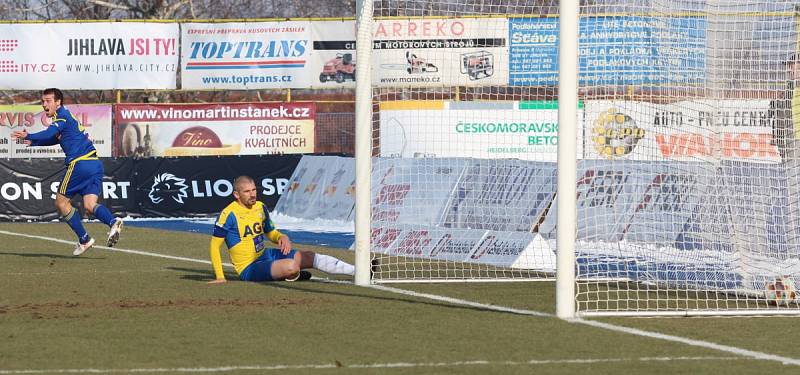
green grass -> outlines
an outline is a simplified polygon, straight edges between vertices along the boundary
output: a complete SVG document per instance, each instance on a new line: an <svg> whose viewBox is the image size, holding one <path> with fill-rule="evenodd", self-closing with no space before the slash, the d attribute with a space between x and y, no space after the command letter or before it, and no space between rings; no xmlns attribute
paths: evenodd
<svg viewBox="0 0 800 375"><path fill-rule="evenodd" d="M225 373L329 373L558 374L589 373L597 374L760 373L795 370L777 362L753 359L715 350L605 330L545 317L519 315L470 307L340 283L306 282L249 283L234 281L221 285L205 284L213 276L208 264L93 249L81 257L71 257L72 245L0 234L0 373L16 370L87 369L218 368L228 366L259 366L257 370L242 368ZM795 318L615 318L602 321L800 359L800 351L794 343ZM425 284L394 285L400 288L489 304L553 313L554 295L552 282ZM118 247L203 260L207 259L208 235L127 227ZM0 230L72 240L68 227L62 223L36 224L3 223ZM351 251L298 246L302 249L320 251L352 261ZM106 228L90 223L89 231L99 238ZM270 366L298 366L288 370Z"/></svg>

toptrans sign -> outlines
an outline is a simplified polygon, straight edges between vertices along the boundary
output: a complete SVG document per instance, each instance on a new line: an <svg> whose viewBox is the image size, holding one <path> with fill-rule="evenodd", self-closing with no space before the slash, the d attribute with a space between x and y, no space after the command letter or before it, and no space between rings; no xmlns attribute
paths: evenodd
<svg viewBox="0 0 800 375"><path fill-rule="evenodd" d="M295 88L309 87L315 82L305 69L310 57L312 33L310 21L289 21L281 22L206 24L184 24L182 28L182 76L182 88L189 89Z"/></svg>

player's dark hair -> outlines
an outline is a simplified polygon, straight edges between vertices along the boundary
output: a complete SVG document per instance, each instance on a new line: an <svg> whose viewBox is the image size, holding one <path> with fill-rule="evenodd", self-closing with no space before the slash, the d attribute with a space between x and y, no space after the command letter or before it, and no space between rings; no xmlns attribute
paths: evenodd
<svg viewBox="0 0 800 375"><path fill-rule="evenodd" d="M64 98L63 94L61 90L57 88L48 88L44 90L43 90L41 96L48 95L52 95L54 96L54 100L61 101L63 107L63 98Z"/></svg>
<svg viewBox="0 0 800 375"><path fill-rule="evenodd" d="M237 190L240 185L240 184L247 183L254 183L254 181L252 177L246 175L243 175L236 177L234 181L234 189Z"/></svg>

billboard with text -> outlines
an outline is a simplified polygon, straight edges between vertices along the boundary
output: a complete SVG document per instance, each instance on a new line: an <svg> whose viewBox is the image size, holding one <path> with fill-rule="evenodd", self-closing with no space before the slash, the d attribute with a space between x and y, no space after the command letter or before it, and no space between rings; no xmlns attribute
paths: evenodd
<svg viewBox="0 0 800 375"><path fill-rule="evenodd" d="M505 85L508 80L508 20L504 18L484 18L478 19L458 18L442 19L398 19L376 20L373 29L373 66L372 70L373 86L476 86Z"/></svg>
<svg viewBox="0 0 800 375"><path fill-rule="evenodd" d="M685 101L668 104L657 104L633 101L588 101L586 107L585 135L587 159L700 161L734 160L767 163L776 163L780 161L780 155L773 139L772 123L769 114L769 100L704 100L700 101Z"/></svg>
<svg viewBox="0 0 800 375"><path fill-rule="evenodd" d="M481 102L417 101L381 102L380 109L380 156L420 157L469 157L487 159L514 159L544 161L555 161L557 156L558 134L558 104L553 101L516 102L512 101ZM581 155L582 140L578 139L577 155ZM583 111L581 107L578 112L580 122Z"/></svg>
<svg viewBox="0 0 800 375"><path fill-rule="evenodd" d="M678 82L699 84L705 81L706 67L706 19L701 17L668 17L609 16L605 17L581 17L579 28L579 67L581 83L587 85L628 85ZM533 18L509 18L509 86L535 86L556 85L558 81L559 18Z"/></svg>
<svg viewBox="0 0 800 375"><path fill-rule="evenodd" d="M138 104L121 104L115 106L115 138L113 155L125 157L239 155L285 154L312 153L314 149L314 125L316 110L314 103L232 103L228 104L162 104L158 105Z"/></svg>
<svg viewBox="0 0 800 375"><path fill-rule="evenodd" d="M355 87L355 82L357 62L355 58L356 54L356 27L355 22L348 20L338 20L336 21L316 21L311 23L312 28L313 46L312 57L308 62L308 74L312 79L311 86L318 86L323 88L344 87ZM318 77L318 81L313 81L313 77Z"/></svg>
<svg viewBox="0 0 800 375"><path fill-rule="evenodd" d="M40 105L6 105L0 107L0 158L64 158L64 153L59 145L30 147L11 139L12 132L24 129L31 133L43 131L50 125L51 119L43 111ZM106 157L111 156L112 130L112 105L76 105L66 106L84 127L95 146L99 157Z"/></svg>
<svg viewBox="0 0 800 375"><path fill-rule="evenodd" d="M64 89L176 89L178 61L178 23L137 23L105 22L75 24L62 23L42 24L0 24L0 33L3 37L3 46L0 50L0 89L41 89L47 87L57 87Z"/></svg>
<svg viewBox="0 0 800 375"><path fill-rule="evenodd" d="M182 25L181 42L182 89L223 89L292 88L309 87L313 81L307 72L307 65L312 46L309 21L286 21L282 22L236 23L187 23Z"/></svg>

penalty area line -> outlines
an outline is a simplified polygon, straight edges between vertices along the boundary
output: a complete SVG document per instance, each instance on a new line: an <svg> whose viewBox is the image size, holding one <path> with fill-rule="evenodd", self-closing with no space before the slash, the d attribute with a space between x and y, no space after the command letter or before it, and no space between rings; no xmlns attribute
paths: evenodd
<svg viewBox="0 0 800 375"><path fill-rule="evenodd" d="M725 352L754 359L779 362L783 364L800 366L800 359L780 356L746 349L678 336L670 335L596 321L580 319L572 319L568 322L586 325L602 329L628 334L673 342ZM555 315L537 311L520 309L481 303L449 297L400 289L381 285L370 285L369 287L378 290L394 293L444 302L456 305L468 306L493 311L540 317L555 318ZM211 261L185 257L174 256L138 250L115 248L104 246L94 246L97 248L111 251L199 263L210 264ZM0 234L30 238L74 245L75 242L50 237L10 232L0 230ZM348 281L339 281L313 278L318 281L347 284L354 284ZM232 267L231 263L222 263L226 266Z"/></svg>

